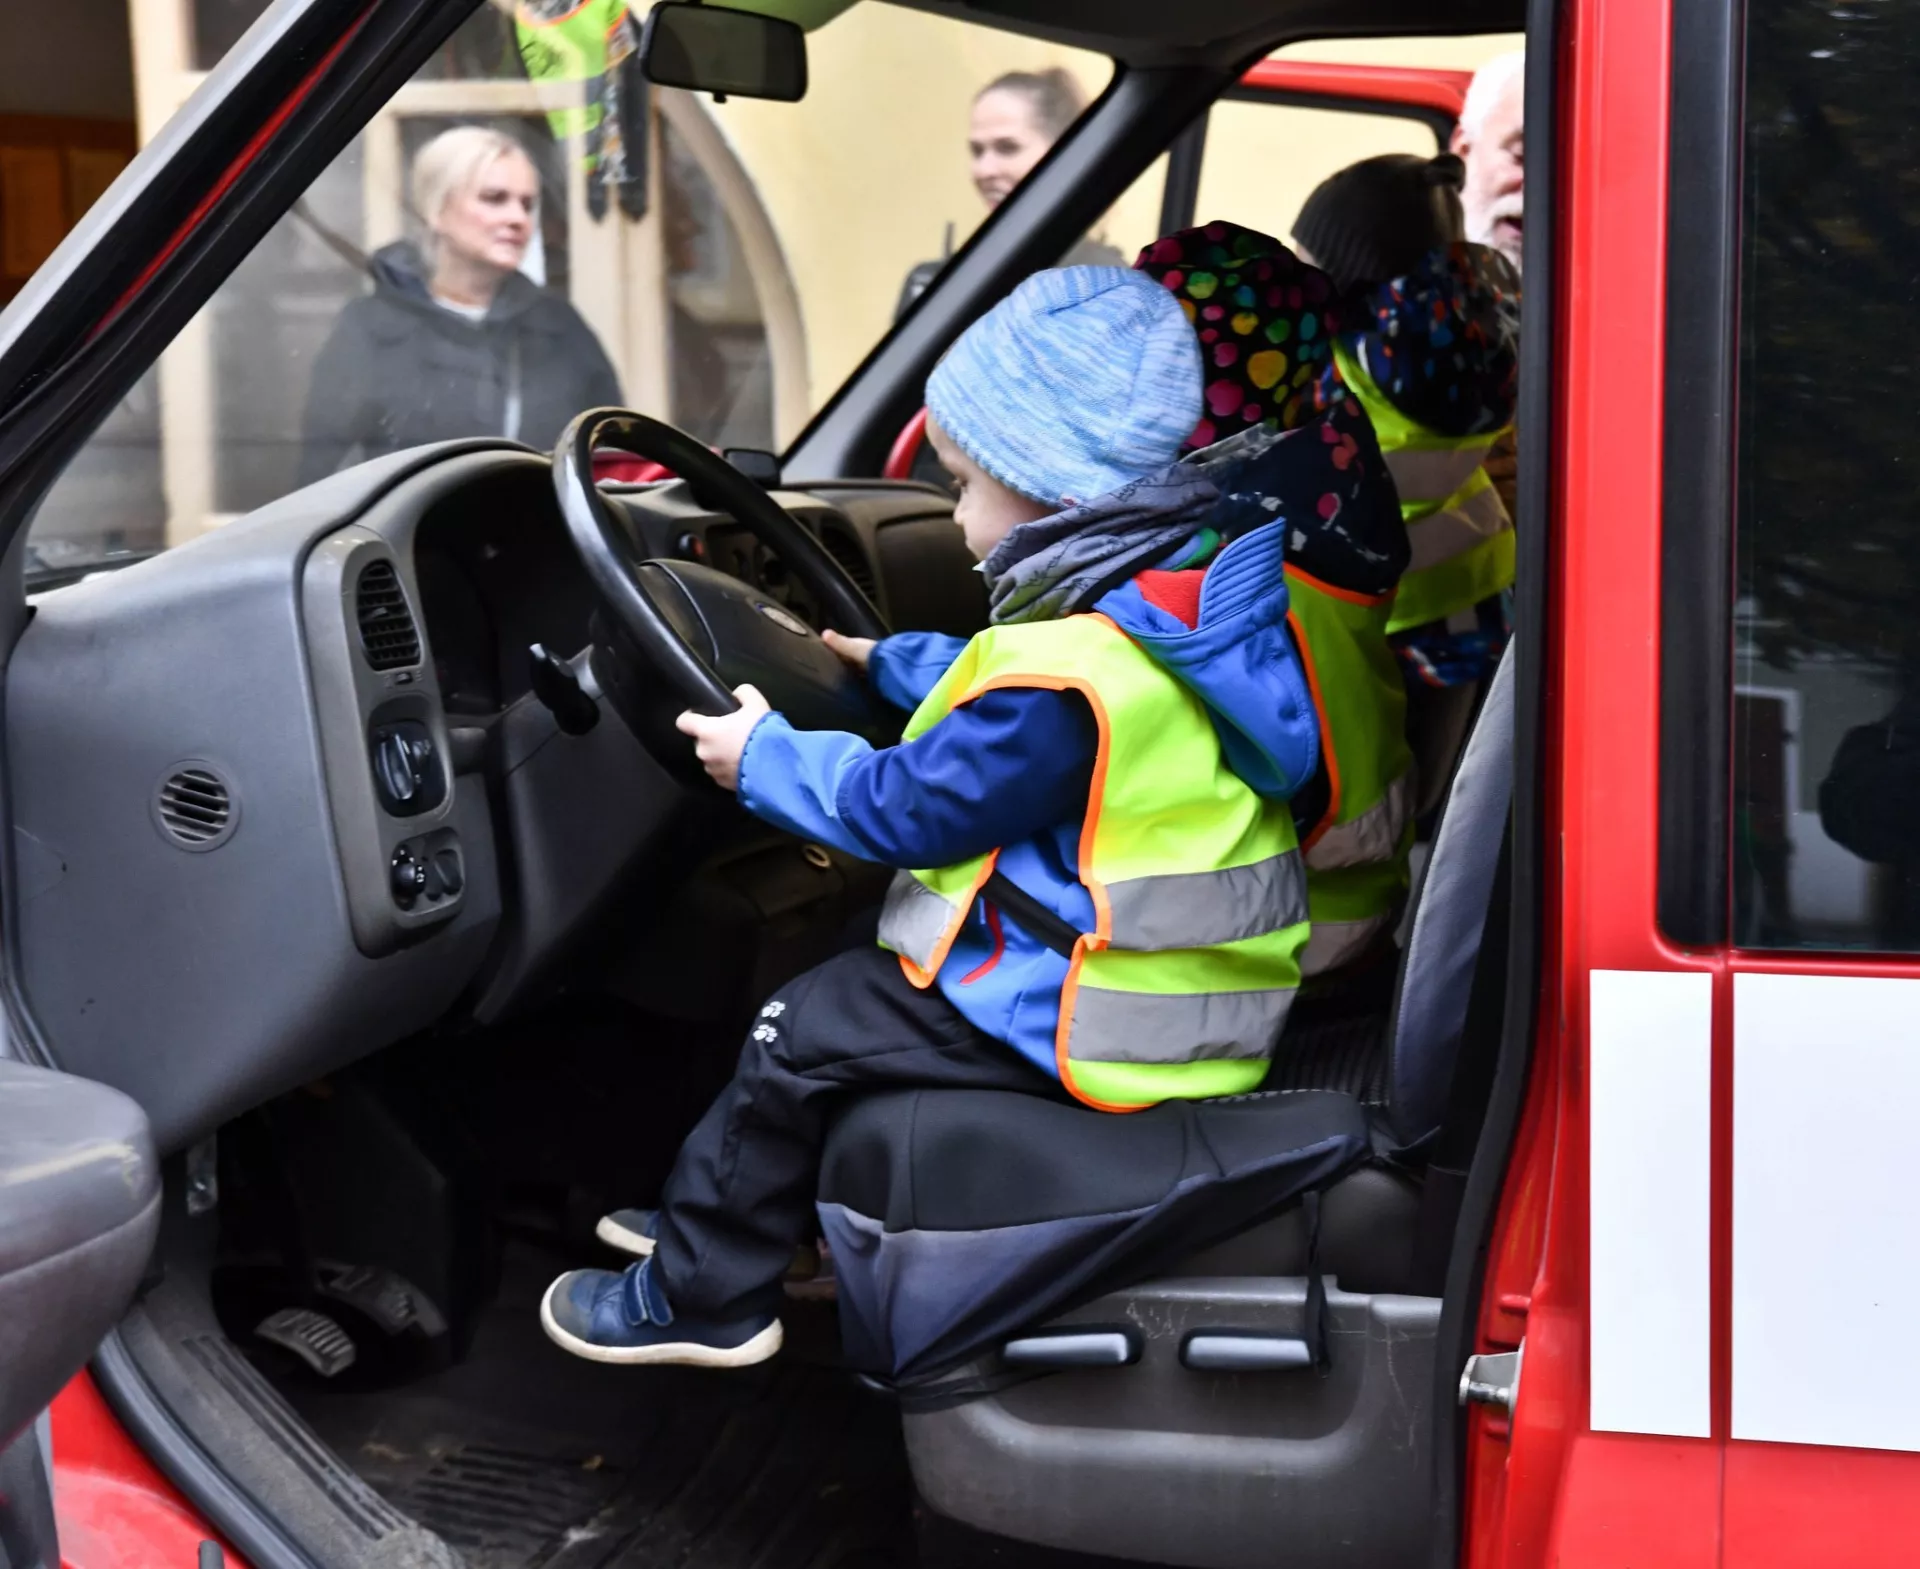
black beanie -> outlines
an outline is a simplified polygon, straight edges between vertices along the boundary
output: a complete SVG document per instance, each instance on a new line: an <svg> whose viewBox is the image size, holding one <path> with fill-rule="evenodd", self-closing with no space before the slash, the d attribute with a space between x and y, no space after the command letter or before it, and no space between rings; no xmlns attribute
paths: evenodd
<svg viewBox="0 0 1920 1569"><path fill-rule="evenodd" d="M1332 174L1313 191L1304 204L1293 227L1294 238L1316 265L1331 276L1343 294L1357 286L1377 284L1408 273L1428 252L1465 239L1460 190L1464 181L1464 163L1451 153L1427 159L1405 154L1389 154L1361 161Z"/></svg>

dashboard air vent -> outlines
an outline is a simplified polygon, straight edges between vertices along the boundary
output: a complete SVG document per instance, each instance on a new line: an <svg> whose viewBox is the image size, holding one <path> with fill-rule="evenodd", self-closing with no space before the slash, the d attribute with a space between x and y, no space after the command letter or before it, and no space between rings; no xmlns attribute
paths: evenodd
<svg viewBox="0 0 1920 1569"><path fill-rule="evenodd" d="M388 671L418 665L422 655L420 639L403 587L392 561L381 557L369 563L360 573L356 590L356 614L363 651L369 667L376 671Z"/></svg>
<svg viewBox="0 0 1920 1569"><path fill-rule="evenodd" d="M877 585L873 569L864 551L856 540L834 527L823 527L820 532L821 542L826 551L871 602L878 602Z"/></svg>
<svg viewBox="0 0 1920 1569"><path fill-rule="evenodd" d="M197 761L178 764L161 782L154 800L154 814L161 833L179 848L195 851L213 850L228 841L237 825L237 812L230 784L211 765Z"/></svg>

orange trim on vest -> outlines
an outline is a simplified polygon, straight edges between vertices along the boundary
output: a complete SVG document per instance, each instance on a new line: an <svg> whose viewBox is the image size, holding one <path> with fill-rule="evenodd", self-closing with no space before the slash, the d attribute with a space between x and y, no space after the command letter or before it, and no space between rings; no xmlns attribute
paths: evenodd
<svg viewBox="0 0 1920 1569"><path fill-rule="evenodd" d="M1301 836L1300 851L1303 856L1337 822L1342 801L1342 785L1328 717L1310 647L1294 612L1290 609L1286 618L1307 680L1319 723L1320 737L1320 755L1326 770L1329 788L1327 809L1309 832Z"/></svg>
<svg viewBox="0 0 1920 1569"><path fill-rule="evenodd" d="M1009 674L1000 675L971 688L949 705L950 711L989 691L1012 688L1076 691L1086 700L1097 724L1098 740L1087 806L1080 837L1078 873L1095 906L1096 930L1077 939L1062 986L1055 1041L1056 1070L1064 1087L1079 1101L1098 1110L1119 1113L1147 1109L1142 1106L1107 1103L1082 1091L1073 1079L1068 1049L1073 1003L1085 954L1109 946L1112 926L1110 900L1103 882L1093 873L1092 848L1099 821L1110 754L1110 720L1101 698L1088 681L1077 677ZM989 857L988 870L977 882L960 914L962 922L997 858L998 850ZM1126 633L1107 616L1093 613L1090 618L1101 622L1124 640ZM959 928L955 925L932 968L936 971Z"/></svg>
<svg viewBox="0 0 1920 1569"><path fill-rule="evenodd" d="M1289 578L1296 579L1333 598L1361 607L1372 608L1390 603L1397 596L1398 586L1381 595L1368 595L1357 591L1338 588L1325 582L1297 567L1289 564L1283 567L1284 575Z"/></svg>
<svg viewBox="0 0 1920 1569"><path fill-rule="evenodd" d="M988 853L980 871L968 891L964 900L937 940L930 956L930 964L923 970L903 953L897 955L906 978L916 989L925 990L932 986L952 947L980 890L993 874L999 850Z"/></svg>
<svg viewBox="0 0 1920 1569"><path fill-rule="evenodd" d="M1005 946L1004 928L998 908L989 900L984 903L986 922L993 939L993 947L989 957L960 979L960 986L971 985L992 971L1003 957Z"/></svg>

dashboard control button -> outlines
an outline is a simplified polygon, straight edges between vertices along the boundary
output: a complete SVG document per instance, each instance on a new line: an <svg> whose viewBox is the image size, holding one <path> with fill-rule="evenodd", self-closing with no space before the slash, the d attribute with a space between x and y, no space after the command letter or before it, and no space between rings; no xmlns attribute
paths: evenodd
<svg viewBox="0 0 1920 1569"><path fill-rule="evenodd" d="M403 910L411 908L427 887L427 868L409 846L403 845L394 852L390 865L390 886L394 900Z"/></svg>
<svg viewBox="0 0 1920 1569"><path fill-rule="evenodd" d="M707 557L707 549L705 541L699 535L692 532L683 532L674 541L674 552L680 559L697 562L704 562Z"/></svg>
<svg viewBox="0 0 1920 1569"><path fill-rule="evenodd" d="M397 803L403 804L410 801L416 793L419 783L414 774L412 752L406 740L397 733L390 732L379 740L376 752L376 765L381 783L389 797Z"/></svg>
<svg viewBox="0 0 1920 1569"><path fill-rule="evenodd" d="M435 854L432 864L440 886L448 898L458 896L464 885L463 869L458 851L448 846Z"/></svg>
<svg viewBox="0 0 1920 1569"><path fill-rule="evenodd" d="M369 734L372 772L380 804L391 815L405 818L435 809L446 795L446 770L427 725L419 720L405 719L376 725Z"/></svg>

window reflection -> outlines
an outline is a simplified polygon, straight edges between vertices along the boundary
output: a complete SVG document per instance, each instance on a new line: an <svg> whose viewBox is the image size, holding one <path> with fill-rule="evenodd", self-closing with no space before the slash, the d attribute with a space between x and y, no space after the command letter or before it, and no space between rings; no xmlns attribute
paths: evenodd
<svg viewBox="0 0 1920 1569"><path fill-rule="evenodd" d="M544 447L580 408L614 400L672 421L711 446L784 447L889 327L907 273L970 233L989 209L968 142L977 103L1028 112L1029 86L1054 89L1056 121L1098 95L1112 77L1111 60L896 5L853 7L810 35L813 89L799 105L730 101L648 87L632 62L636 31L624 0L487 0L393 96L178 336L138 392L106 419L43 504L28 542L37 566L77 568L111 553L177 546L347 465L421 442L499 435ZM133 24L142 59L140 131L150 139L265 7L261 0L167 0L179 13L140 3ZM1153 236L1159 181L1119 203L1096 230L1121 258ZM421 168L447 136L510 139L422 196ZM487 208L493 190L519 214L509 235Z"/></svg>
<svg viewBox="0 0 1920 1569"><path fill-rule="evenodd" d="M1920 351L1914 259L1920 252L1920 133L1910 88L1920 59L1920 14L1894 6L1831 7L1791 0L1758 0L1749 10L1742 335L1734 819L1736 940L1753 947L1920 949L1920 465L1911 423Z"/></svg>

